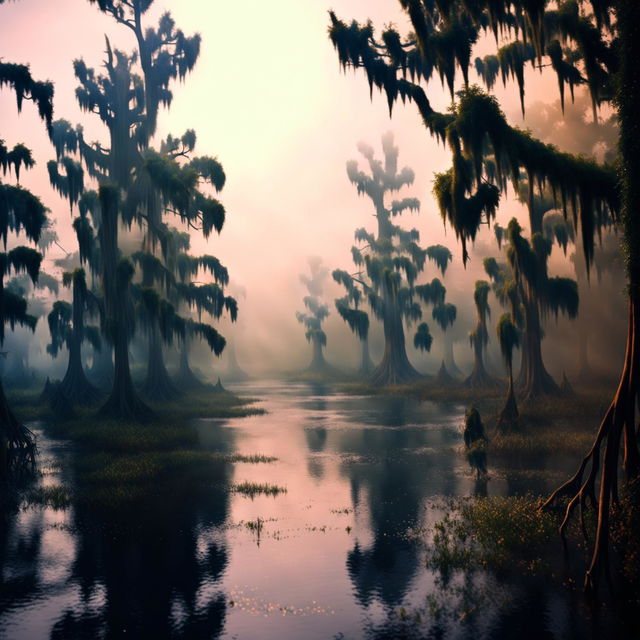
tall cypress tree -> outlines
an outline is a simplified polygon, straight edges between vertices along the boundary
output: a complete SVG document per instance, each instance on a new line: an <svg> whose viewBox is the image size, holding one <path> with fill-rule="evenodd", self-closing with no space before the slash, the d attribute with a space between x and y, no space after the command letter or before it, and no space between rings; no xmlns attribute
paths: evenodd
<svg viewBox="0 0 640 640"><path fill-rule="evenodd" d="M488 297L490 290L490 284L482 279L475 282L474 299L477 315L477 323L475 328L470 332L469 337L470 344L474 355L474 364L472 372L464 381L464 385L471 388L487 388L499 386L501 383L488 373L485 367L484 360L484 354L489 340L489 336L487 326L487 321L490 314L490 309L488 301Z"/></svg>
<svg viewBox="0 0 640 640"><path fill-rule="evenodd" d="M99 302L87 286L85 270L81 268L63 274L63 285L72 289L72 304L57 300L47 318L52 342L47 347L47 351L55 358L64 345L68 350L68 362L66 371L58 389L71 404L90 405L96 402L100 396L98 389L89 381L84 370L81 353L82 344L85 340L91 343L95 352L99 352L102 346L98 327L86 324L85 315L98 315Z"/></svg>
<svg viewBox="0 0 640 640"><path fill-rule="evenodd" d="M419 245L420 234L415 228L408 231L395 224L394 219L406 211L418 211L420 204L416 198L409 197L389 202L387 197L414 183L414 173L408 166L398 170L398 151L391 132L382 137L384 162L376 159L372 147L361 143L358 148L368 164L369 173L359 169L357 161L347 162L347 175L360 193L367 196L374 206L377 229L374 234L362 228L355 231L357 245L352 248L353 260L359 271L352 275L345 271L337 272L338 278L347 289L359 289L374 315L383 324L385 341L383 359L371 374L370 380L373 385L394 385L416 381L420 376L408 359L405 342L405 322L408 326L422 318L421 302L435 305L443 303L446 291L438 277L427 284L417 284L416 280L425 267L427 259L434 263L443 275L452 257L449 249L436 244L423 250ZM413 339L416 348L429 350L431 343L431 337L427 323L421 322Z"/></svg>
<svg viewBox="0 0 640 640"><path fill-rule="evenodd" d="M443 332L444 350L442 364L439 374L440 382L453 382L454 378L451 376L458 377L462 375L455 362L453 350L454 341L450 329L455 324L457 317L457 307L450 303L444 303L434 306L431 315Z"/></svg>
<svg viewBox="0 0 640 640"><path fill-rule="evenodd" d="M329 366L324 357L323 350L326 346L327 339L326 334L322 328L322 324L329 314L328 306L321 301L325 280L328 275L327 269L322 266L321 258L309 258L310 275L300 274L300 280L307 289L308 295L304 297L303 301L306 311L296 313L296 319L305 327L305 337L312 346L312 359L308 368L308 371L322 373L328 370Z"/></svg>
<svg viewBox="0 0 640 640"><path fill-rule="evenodd" d="M131 297L131 286L134 270L130 261L120 255L118 236L120 224L137 224L152 234L159 233L162 211L170 209L185 222L200 226L206 236L214 229L220 231L224 218L224 208L217 200L200 191L199 184L207 182L219 190L225 179L219 163L207 158L193 158L183 163L173 149L166 149L167 141L158 152L149 148L150 139L155 132L159 107L169 105L172 98L171 83L177 79L183 79L196 63L201 39L196 35L187 37L175 24L169 13L162 15L156 28L143 26L144 17L154 0L98 0L99 9L135 34L136 50L132 55L111 49L108 38L104 73L98 74L81 60L74 61L74 70L80 85L76 93L81 108L98 116L109 132L110 147L86 143L81 127L72 128L62 121L54 133L57 163L64 171L49 170L52 182L74 206L82 194L83 167L99 184L99 226L97 230L101 257L101 281L105 312L105 332L114 349L114 375L111 393L101 411L103 415L143 421L152 415L134 389L130 374L128 344L133 335L134 306ZM180 141L192 149L196 136L190 135ZM83 165L71 158L68 154L76 154Z"/></svg>

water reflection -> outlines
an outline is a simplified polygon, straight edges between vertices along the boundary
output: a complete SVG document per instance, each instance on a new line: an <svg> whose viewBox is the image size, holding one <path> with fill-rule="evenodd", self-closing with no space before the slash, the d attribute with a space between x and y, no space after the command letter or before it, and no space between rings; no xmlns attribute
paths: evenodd
<svg viewBox="0 0 640 640"><path fill-rule="evenodd" d="M218 638L226 640L312 640L377 638L506 637L522 620L541 637L563 637L577 605L545 585L509 585L510 592L484 575L454 575L446 584L425 567L424 529L443 514L437 501L450 496L507 493L528 485L527 474L502 476L492 468L489 483L475 481L460 450L459 426L464 407L418 403L408 398L358 397L339 393L325 385L250 382L237 387L246 396L259 397L267 414L240 419L196 421L201 448L224 454L260 454L278 459L272 463L219 462L205 482L192 483L184 470L125 507L96 508L90 501L63 513L39 508L10 514L0 531L0 637L15 640L38 638ZM62 461L62 468L42 481L76 483L78 458L61 443L41 439L42 454ZM246 497L231 490L242 481L285 487L287 493ZM400 610L424 612L420 623L400 619Z"/></svg>
<svg viewBox="0 0 640 640"><path fill-rule="evenodd" d="M43 509L32 509L11 514L0 533L0 568L2 580L0 595L0 636L15 639L30 638L219 638L224 628L227 600L220 583L228 562L228 550L221 528L228 516L231 464L222 462L212 467L207 485L190 483L183 478L168 482L153 493L147 493L123 506L119 503L97 507L88 500L66 513ZM232 432L221 427L208 430L208 446L224 453L233 449ZM73 475L77 456L67 456L65 468L66 481Z"/></svg>

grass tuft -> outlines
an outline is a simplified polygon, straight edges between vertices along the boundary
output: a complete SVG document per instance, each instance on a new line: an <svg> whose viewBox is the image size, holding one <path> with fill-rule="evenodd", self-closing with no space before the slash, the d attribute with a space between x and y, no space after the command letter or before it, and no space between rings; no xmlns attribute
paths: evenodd
<svg viewBox="0 0 640 640"><path fill-rule="evenodd" d="M253 499L259 495L265 495L275 497L281 494L286 494L288 489L274 485L270 485L266 483L242 482L243 483L236 484L232 486L232 491Z"/></svg>
<svg viewBox="0 0 640 640"><path fill-rule="evenodd" d="M69 507L71 503L71 496L65 487L58 485L53 485L49 486L43 486L32 489L23 497L23 509L27 509L31 507L40 507L51 508L54 510L63 510Z"/></svg>

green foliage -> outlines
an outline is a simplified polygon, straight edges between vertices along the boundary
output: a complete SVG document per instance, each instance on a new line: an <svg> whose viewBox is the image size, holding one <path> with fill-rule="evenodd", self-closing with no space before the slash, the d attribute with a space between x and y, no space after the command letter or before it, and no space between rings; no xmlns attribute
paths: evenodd
<svg viewBox="0 0 640 640"><path fill-rule="evenodd" d="M360 340L364 340L368 337L369 323L369 317L367 313L359 309L349 307L349 297L335 300L335 305L338 312L341 317L348 325L352 332L354 332Z"/></svg>
<svg viewBox="0 0 640 640"><path fill-rule="evenodd" d="M560 312L564 313L570 318L576 318L578 313L579 303L579 298L577 282L573 279L562 277L552 277L547 279L545 294L543 299L545 308L550 309L557 317Z"/></svg>
<svg viewBox="0 0 640 640"><path fill-rule="evenodd" d="M434 278L431 283L417 284L418 277L424 269L427 258L444 274L452 256L450 250L442 245L434 245L424 249L419 246L419 232L415 229L405 230L392 221L406 211L419 211L420 203L416 198L408 197L393 200L388 206L385 202L386 196L412 184L415 176L409 167L398 169L399 151L390 132L382 137L384 161L376 159L373 148L361 142L358 149L366 161L370 172L361 171L356 160L347 162L347 175L359 193L367 196L373 204L378 224L378 235L361 228L355 231L355 239L361 246L352 247L353 262L362 270L353 275L343 270L335 270L332 278L346 289L347 297L336 300L336 307L340 315L360 338L366 337L369 324L369 316L358 308L361 302L366 301L375 317L387 324L394 313L409 325L422 319L421 303L436 305L444 305L446 290L439 279ZM432 338L426 323L420 323L414 338L414 346L421 350L431 350Z"/></svg>
<svg viewBox="0 0 640 640"><path fill-rule="evenodd" d="M445 331L455 323L457 316L457 309L454 304L441 302L433 307L432 314L433 319L434 319L443 331Z"/></svg>
<svg viewBox="0 0 640 640"><path fill-rule="evenodd" d="M446 291L444 286L438 278L434 278L430 283L415 286L414 291L418 298L424 302L424 303L431 304L438 306L443 304L445 299Z"/></svg>
<svg viewBox="0 0 640 640"><path fill-rule="evenodd" d="M446 247L442 245L432 245L426 249L426 254L429 259L434 262L444 277L449 262L452 260L452 255L450 250Z"/></svg>
<svg viewBox="0 0 640 640"><path fill-rule="evenodd" d="M51 342L46 348L47 352L55 359L63 346L67 346L71 338L72 330L72 306L67 302L58 300L54 302L52 309L47 317L48 326L51 338Z"/></svg>
<svg viewBox="0 0 640 640"><path fill-rule="evenodd" d="M557 535L558 524L554 515L541 509L542 499L528 495L516 497L499 497L481 498L461 503L453 514L448 514L434 526L434 535L428 558L429 567L448 572L455 569L485 568L500 571L516 571L539 574L551 570L548 551Z"/></svg>
<svg viewBox="0 0 640 640"><path fill-rule="evenodd" d="M24 99L31 99L37 106L39 115L50 132L52 121L54 88L52 83L35 81L32 77L28 65L0 62L0 90L6 86L14 91L18 110L20 113Z"/></svg>
<svg viewBox="0 0 640 640"><path fill-rule="evenodd" d="M77 203L84 189L84 171L80 163L77 162L68 156L64 156L57 162L52 160L47 163L47 167L51 184L60 195L68 199L71 207ZM59 164L61 164L65 170L64 174L59 173Z"/></svg>
<svg viewBox="0 0 640 640"><path fill-rule="evenodd" d="M433 338L432 337L429 328L427 324L424 322L418 325L416 332L414 336L414 347L419 350L424 352L425 351L429 352L431 348Z"/></svg>
<svg viewBox="0 0 640 640"><path fill-rule="evenodd" d="M528 132L509 125L495 98L467 84L472 48L482 32L490 29L502 44L497 53L475 61L476 71L490 91L500 75L504 84L515 78L523 107L525 65L543 66L548 63L557 75L562 103L566 84L572 92L576 85L587 84L596 110L598 104L610 100L614 90L612 79L618 66L616 51L616 24L610 12L611 2L564 2L553 8L541 2L511 2L491 0L423 3L406 0L400 1L413 30L403 38L392 25L384 30L381 40L376 37L372 23L346 23L330 12L329 35L343 68L363 69L371 89L375 86L386 94L390 110L398 99L415 103L429 132L449 145L452 153L452 169L437 176L434 190L443 217L451 223L463 246L463 260L467 262L467 242L474 239L480 223L493 219L501 192L509 179L518 185L522 175L541 192L548 189L566 215L571 212L574 224L582 226L583 250L588 265L593 257L593 232L609 212L614 218L620 206L615 170L580 156L564 153L533 138ZM452 94L458 68L465 83L448 113L434 111L424 89L436 73ZM349 173L356 178L353 166Z"/></svg>
<svg viewBox="0 0 640 640"><path fill-rule="evenodd" d="M496 326L497 335L502 355L509 371L512 372L513 350L519 348L520 344L520 333L518 329L512 321L510 314L503 314L500 318Z"/></svg>
<svg viewBox="0 0 640 640"><path fill-rule="evenodd" d="M29 191L19 186L8 185L0 183L0 236L6 248L8 232L19 233L23 232L30 241L37 243L46 220L46 210L40 199Z"/></svg>
<svg viewBox="0 0 640 640"><path fill-rule="evenodd" d="M33 167L35 163L32 157L31 151L27 147L20 143L16 144L10 152L6 147L1 139L0 142L0 169L4 175L13 168L17 180L19 183L21 167L24 167L28 169Z"/></svg>
<svg viewBox="0 0 640 640"><path fill-rule="evenodd" d="M187 321L186 328L190 335L204 340L214 354L218 357L222 352L226 344L225 338L213 327L207 324L201 322Z"/></svg>
<svg viewBox="0 0 640 640"><path fill-rule="evenodd" d="M488 282L483 280L477 280L475 284L474 295L474 301L479 317L484 322L490 314L490 308L488 302L488 297L490 290L490 286Z"/></svg>

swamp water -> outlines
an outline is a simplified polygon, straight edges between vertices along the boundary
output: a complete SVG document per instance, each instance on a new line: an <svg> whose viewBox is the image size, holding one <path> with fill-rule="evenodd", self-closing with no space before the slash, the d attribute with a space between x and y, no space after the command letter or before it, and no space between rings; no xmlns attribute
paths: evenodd
<svg viewBox="0 0 640 640"><path fill-rule="evenodd" d="M9 517L0 534L0 639L35 640L51 638L217 638L245 640L354 640L362 638L585 638L576 621L575 596L545 584L502 584L486 575L454 576L445 590L439 577L426 568L425 530L442 517L446 499L487 490L490 495L518 491L490 467L492 478L485 486L477 485L460 449L463 406L420 403L407 398L349 396L319 384L248 382L231 387L240 395L258 398L267 414L234 419L196 421L202 448L222 454L260 454L277 458L273 463L221 462L206 490L186 491L178 476L174 489L145 498L144 508L97 511L88 505L60 510L31 506ZM73 484L70 444L48 439L36 425L32 425L38 434L43 484ZM248 495L233 489L244 482L276 486L286 490L275 495Z"/></svg>

